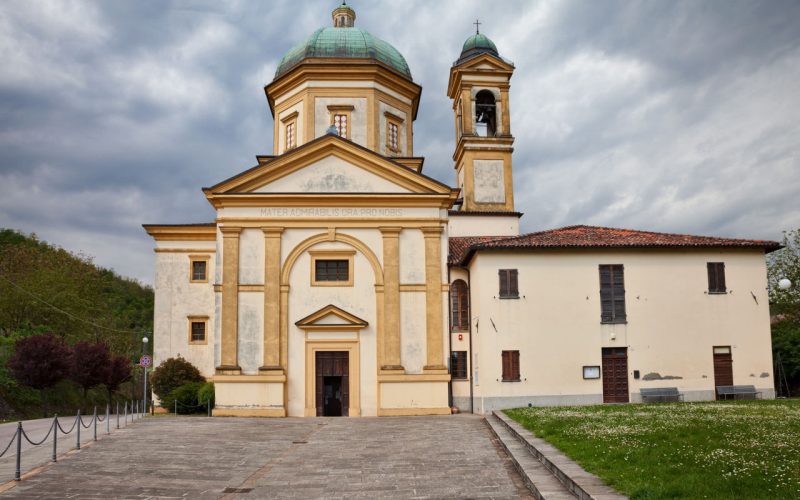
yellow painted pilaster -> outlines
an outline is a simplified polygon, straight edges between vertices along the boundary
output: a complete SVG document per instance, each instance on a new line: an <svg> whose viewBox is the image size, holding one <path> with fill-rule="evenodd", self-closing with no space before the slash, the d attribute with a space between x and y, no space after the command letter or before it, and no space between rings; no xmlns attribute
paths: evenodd
<svg viewBox="0 0 800 500"><path fill-rule="evenodd" d="M462 89L461 101L462 105L462 109L463 131L464 135L469 135L473 134L473 127L472 104L471 91L469 87Z"/></svg>
<svg viewBox="0 0 800 500"><path fill-rule="evenodd" d="M220 226L223 239L223 263L221 309L221 362L217 369L218 374L240 373L241 369L238 364L238 289L239 247L240 227Z"/></svg>
<svg viewBox="0 0 800 500"><path fill-rule="evenodd" d="M442 251L441 240L442 226L421 228L425 242L426 305L426 362L425 371L435 371L446 370L444 363L443 351L442 276Z"/></svg>
<svg viewBox="0 0 800 500"><path fill-rule="evenodd" d="M506 89L500 89L501 100L502 122L502 128L499 132L503 135L511 135L510 124L510 116L509 95L509 91Z"/></svg>
<svg viewBox="0 0 800 500"><path fill-rule="evenodd" d="M282 372L280 356L281 352L280 336L281 332L280 315L281 304L280 289L280 279L281 235L284 229L280 227L262 227L265 239L264 288L263 357L263 365L259 371Z"/></svg>
<svg viewBox="0 0 800 500"><path fill-rule="evenodd" d="M399 234L403 228L397 227L380 227L383 238L384 297L384 361L383 370L402 370L400 355L401 340L400 335L400 299L399 276Z"/></svg>

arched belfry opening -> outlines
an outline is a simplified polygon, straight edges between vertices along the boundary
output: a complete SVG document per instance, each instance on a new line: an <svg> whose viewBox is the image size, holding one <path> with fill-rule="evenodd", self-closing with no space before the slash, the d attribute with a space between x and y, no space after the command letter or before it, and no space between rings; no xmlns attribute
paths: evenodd
<svg viewBox="0 0 800 500"><path fill-rule="evenodd" d="M496 106L495 97L491 91L487 90L480 90L475 97L475 134L482 137L495 137L497 129Z"/></svg>

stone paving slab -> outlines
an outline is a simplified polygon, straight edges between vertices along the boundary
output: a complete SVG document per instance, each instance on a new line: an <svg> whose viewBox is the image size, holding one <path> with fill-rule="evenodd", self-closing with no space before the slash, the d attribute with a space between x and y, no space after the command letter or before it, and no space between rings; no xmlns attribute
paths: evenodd
<svg viewBox="0 0 800 500"><path fill-rule="evenodd" d="M239 498L244 499L269 498L532 498L521 479L481 418L470 415L430 417L268 419L185 417L161 417L147 418L126 429L122 429L54 464L5 492L3 496L10 498L137 498Z"/></svg>

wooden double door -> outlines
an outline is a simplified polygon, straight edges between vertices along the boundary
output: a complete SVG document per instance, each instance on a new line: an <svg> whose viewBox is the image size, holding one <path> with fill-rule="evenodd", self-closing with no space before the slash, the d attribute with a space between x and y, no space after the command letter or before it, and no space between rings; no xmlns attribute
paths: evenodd
<svg viewBox="0 0 800 500"><path fill-rule="evenodd" d="M317 351L315 359L315 382L316 416L349 416L349 353L345 351Z"/></svg>
<svg viewBox="0 0 800 500"><path fill-rule="evenodd" d="M627 348L614 348L602 348L602 369L603 403L629 403L628 379Z"/></svg>
<svg viewBox="0 0 800 500"><path fill-rule="evenodd" d="M731 346L713 346L713 362L716 399L721 399L720 395L716 392L716 387L723 386L730 386L734 385L733 378Z"/></svg>

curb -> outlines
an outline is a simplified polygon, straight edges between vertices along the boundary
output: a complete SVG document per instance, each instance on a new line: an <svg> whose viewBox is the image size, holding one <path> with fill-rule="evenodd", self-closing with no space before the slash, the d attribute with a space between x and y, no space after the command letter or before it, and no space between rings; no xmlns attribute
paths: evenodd
<svg viewBox="0 0 800 500"><path fill-rule="evenodd" d="M493 411L492 414L514 438L520 442L525 448L573 494L581 500L617 500L628 498L608 486L598 477L586 471L556 448L545 441L537 437L518 423L501 412Z"/></svg>

